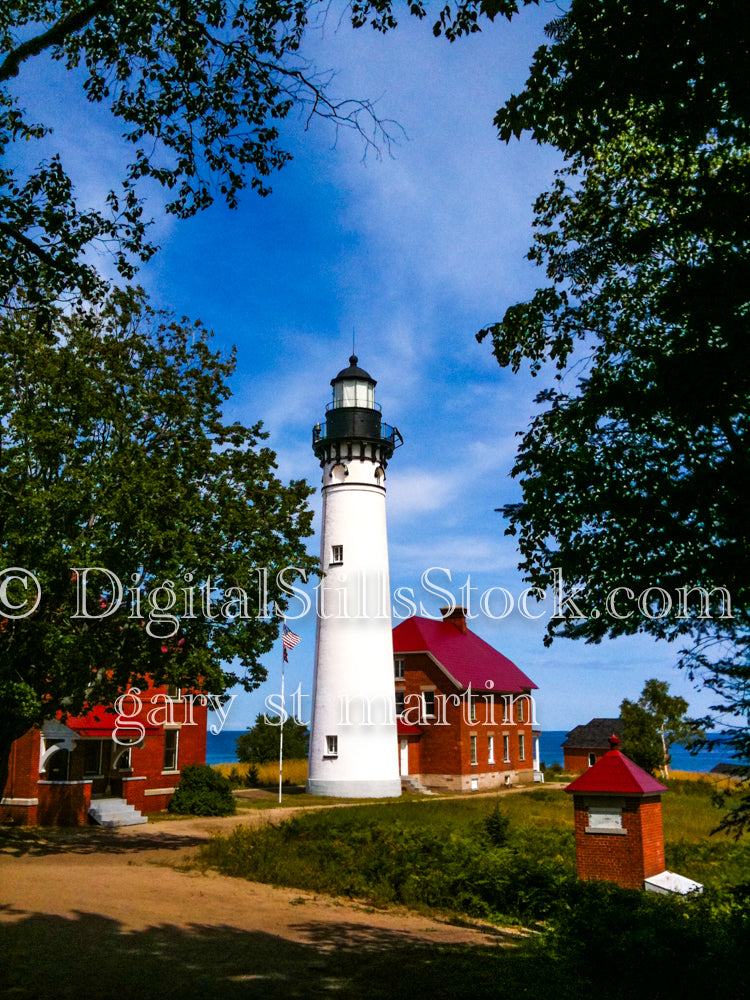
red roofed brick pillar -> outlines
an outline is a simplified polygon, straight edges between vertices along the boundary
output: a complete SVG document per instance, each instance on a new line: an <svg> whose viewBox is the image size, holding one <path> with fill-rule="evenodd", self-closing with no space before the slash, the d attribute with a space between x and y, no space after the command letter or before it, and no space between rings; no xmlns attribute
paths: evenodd
<svg viewBox="0 0 750 1000"><path fill-rule="evenodd" d="M643 888L644 880L665 870L661 805L661 794L667 789L617 750L619 739L614 735L610 740L611 750L586 772L568 786L565 790L573 795L576 853L578 877L582 879L610 881L627 888Z"/></svg>

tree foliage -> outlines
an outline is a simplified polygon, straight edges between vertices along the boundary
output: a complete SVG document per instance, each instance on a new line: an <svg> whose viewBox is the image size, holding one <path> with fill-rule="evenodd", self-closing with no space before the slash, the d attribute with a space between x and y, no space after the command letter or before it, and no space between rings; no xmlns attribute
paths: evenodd
<svg viewBox="0 0 750 1000"><path fill-rule="evenodd" d="M522 500L502 508L519 543L527 581L546 588L556 567L568 585L586 588L582 615L565 614L550 620L547 641L559 634L589 641L642 631L659 638L689 640L680 662L721 695L715 708L736 715L738 729L727 728L735 756L747 760L750 665L749 577L750 521L745 484L749 469L750 404L748 318L750 311L750 96L746 83L750 66L750 23L740 0L572 0L568 12L548 26L549 43L537 50L525 89L508 100L495 117L501 140L526 133L561 150L566 162L535 206L535 241L528 257L545 270L547 282L477 336L490 336L498 362L516 371L526 361L534 374L556 369L556 379L537 396L539 408L521 442L513 473L521 482Z"/></svg>
<svg viewBox="0 0 750 1000"><path fill-rule="evenodd" d="M704 736L699 721L687 717L688 703L684 698L669 695L669 683L650 678L645 684L640 697L636 703L625 698L620 707L620 715L624 724L621 750L643 769L653 774L660 772L664 778L669 776L670 755L669 748L672 743L680 743L688 747Z"/></svg>
<svg viewBox="0 0 750 1000"><path fill-rule="evenodd" d="M254 725L236 740L237 758L241 763L260 764L279 760L279 747L280 739L279 724L280 720L278 716L267 719L263 713L257 715ZM308 727L289 715L283 723L283 753L285 759L307 760L310 735Z"/></svg>
<svg viewBox="0 0 750 1000"><path fill-rule="evenodd" d="M303 541L311 532L310 489L302 480L284 484L275 476L275 454L263 445L262 427L226 423L221 416L235 359L212 352L205 329L151 310L138 292L115 294L101 310L82 317L57 314L54 338L37 325L34 311L15 312L0 319L0 549L2 553L0 636L0 762L17 736L59 711L77 714L85 705L108 704L130 683L144 683L145 676L218 694L236 682L251 690L266 676L259 658L272 647L287 598L275 576L286 567L313 569ZM104 567L112 574L88 573L86 618L82 618L83 568ZM39 583L21 579L11 566L32 571ZM262 599L263 567L268 575L267 605ZM287 585L298 575L289 571Z"/></svg>
<svg viewBox="0 0 750 1000"><path fill-rule="evenodd" d="M153 254L143 203L144 181L154 181L168 193L167 212L184 218L208 206L217 195L233 208L246 185L265 196L270 190L270 176L291 159L280 134L281 123L295 107L309 117L328 118L335 126L356 128L371 147L390 141L368 100L335 100L330 93L331 73L318 73L301 52L306 28L325 17L329 4L313 0L256 3L234 0L16 0L0 10L0 214L0 304L21 293L29 305L47 306L62 295L87 300L103 292L104 282L92 262L91 249L109 247L120 275L130 278L138 262ZM14 92L15 81L47 57L63 63L80 82L86 101L108 107L133 153L123 177L113 179L106 206L81 207L62 157L56 152L27 171L28 146L48 134L54 122L37 122L28 116Z"/></svg>
<svg viewBox="0 0 750 1000"><path fill-rule="evenodd" d="M182 770L178 787L170 799L167 810L171 813L185 815L216 816L235 815L236 805L229 780L220 773L209 766L193 764L185 766Z"/></svg>
<svg viewBox="0 0 750 1000"><path fill-rule="evenodd" d="M61 299L86 302L105 294L107 283L95 263L97 253L110 251L119 276L130 280L139 264L155 252L143 203L149 181L161 187L167 196L166 211L179 217L191 216L220 198L233 208L247 186L264 196L271 191L271 176L292 159L281 129L294 110L309 122L325 118L336 128L355 128L368 150L389 149L394 123L380 120L370 99L337 98L332 91L333 71L319 71L304 54L307 33L348 19L355 29L368 24L382 32L397 25L393 0L355 0L338 11L326 0L283 0L274 3L233 0L13 0L0 9L0 272L0 307L14 304L18 298L44 312ZM55 119L39 121L20 104L17 84L48 59L63 63L89 103L105 106L119 126L126 147L132 151L122 177L113 177L105 205L81 206L68 167L59 152L46 153L29 169L29 150L55 130ZM479 15L512 17L520 5L514 0L463 0L443 6L432 30L451 39L479 30ZM426 3L403 3L404 12L422 18L427 15Z"/></svg>

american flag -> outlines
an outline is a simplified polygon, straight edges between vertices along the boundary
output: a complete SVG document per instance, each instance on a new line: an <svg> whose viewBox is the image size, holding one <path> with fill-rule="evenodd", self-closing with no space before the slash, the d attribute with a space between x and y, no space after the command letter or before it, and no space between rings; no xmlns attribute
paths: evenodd
<svg viewBox="0 0 750 1000"><path fill-rule="evenodd" d="M292 632L284 623L282 633L282 641L284 649L284 661L288 659L287 651L295 648L297 644L301 641L301 637Z"/></svg>

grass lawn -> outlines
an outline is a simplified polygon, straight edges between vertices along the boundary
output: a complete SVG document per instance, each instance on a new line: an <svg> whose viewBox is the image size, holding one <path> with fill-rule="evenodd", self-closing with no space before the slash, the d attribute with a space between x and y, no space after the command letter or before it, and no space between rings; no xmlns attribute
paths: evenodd
<svg viewBox="0 0 750 1000"><path fill-rule="evenodd" d="M709 837L721 815L713 805L711 784L673 780L663 802L667 867L701 882L707 887L702 897L685 900L622 889L607 883L580 882L576 877L572 801L562 789L545 787L484 797L417 798L298 813L290 820L274 823L272 813L260 828L239 827L232 834L216 836L201 852L201 863L230 875L355 898L377 905L397 904L453 919L479 918L501 925L522 925L535 931L508 956L481 959L464 975L481 993L494 972L513 984L516 995L544 998L601 992L609 998L693 996L708 990L717 969L736 959L750 945L750 841L736 843L725 836ZM414 995L426 997L424 971L416 978ZM440 955L435 955L435 968L447 975ZM469 995L460 984L455 985L455 996ZM455 954L456 970L462 969L462 958Z"/></svg>

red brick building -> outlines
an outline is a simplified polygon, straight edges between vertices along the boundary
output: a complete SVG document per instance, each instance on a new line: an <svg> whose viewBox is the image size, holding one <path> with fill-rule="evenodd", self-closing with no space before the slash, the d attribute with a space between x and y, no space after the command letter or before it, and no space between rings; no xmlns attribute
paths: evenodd
<svg viewBox="0 0 750 1000"><path fill-rule="evenodd" d="M661 795L667 789L618 750L619 739L614 735L610 741L610 749L596 764L567 786L566 791L573 794L577 867L579 878L586 880L601 880L614 882L626 888L643 888L646 879L664 872L665 868L661 804Z"/></svg>
<svg viewBox="0 0 750 1000"><path fill-rule="evenodd" d="M591 767L610 750L609 739L613 734L621 740L623 731L623 721L619 718L594 718L586 724L578 726L568 733L562 745L564 757L563 767L567 771L584 771Z"/></svg>
<svg viewBox="0 0 750 1000"><path fill-rule="evenodd" d="M98 707L81 716L51 719L40 729L32 729L14 743L11 753L8 779L0 805L0 821L28 825L86 825L91 817L106 825L127 825L144 821L142 814L165 809L178 783L181 770L186 764L205 763L207 708L194 697L171 687L149 687L144 693L135 688L121 703L119 713Z"/></svg>
<svg viewBox="0 0 750 1000"><path fill-rule="evenodd" d="M539 752L532 692L537 686L513 663L467 628L464 608L442 609L443 619L439 621L415 616L404 621L393 630L396 700L402 784L412 783L429 788L471 791L533 781L539 773Z"/></svg>

